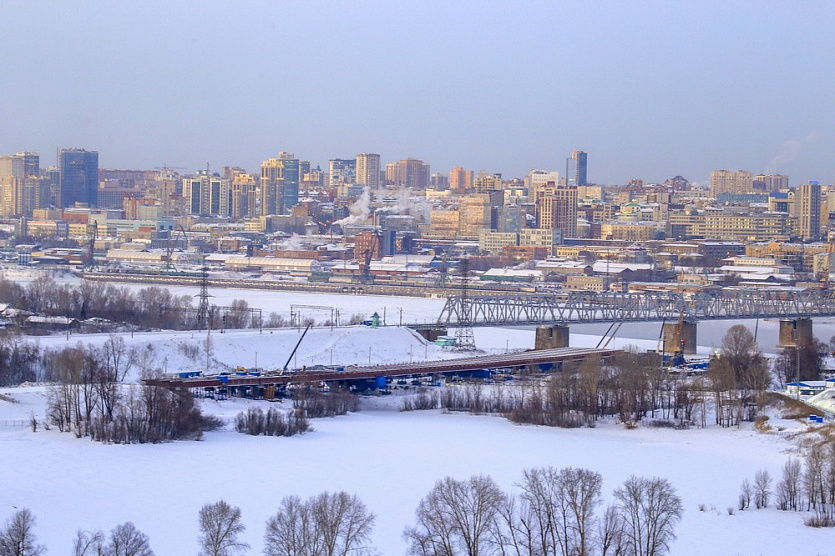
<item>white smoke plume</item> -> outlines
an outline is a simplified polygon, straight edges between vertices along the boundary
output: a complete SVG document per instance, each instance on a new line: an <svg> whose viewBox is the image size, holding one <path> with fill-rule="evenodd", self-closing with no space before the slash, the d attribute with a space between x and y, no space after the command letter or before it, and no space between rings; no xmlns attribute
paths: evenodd
<svg viewBox="0 0 835 556"><path fill-rule="evenodd" d="M804 146L816 142L820 134L815 130L811 130L802 141L795 139L789 139L783 142L782 146L778 152L765 167L765 174L775 174L785 165L795 161Z"/></svg>
<svg viewBox="0 0 835 556"><path fill-rule="evenodd" d="M302 250L304 246L304 242L301 236L293 232L292 236L285 241L280 244L281 248L285 250L291 251Z"/></svg>
<svg viewBox="0 0 835 556"><path fill-rule="evenodd" d="M361 194L353 204L349 208L349 216L332 223L341 226L364 224L368 219L370 215L370 204L371 200L370 189L367 185L363 190Z"/></svg>
<svg viewBox="0 0 835 556"><path fill-rule="evenodd" d="M404 186L396 191L394 204L390 204L379 208L377 211L394 214L408 214L417 217L422 217L427 218L431 208L431 204L423 198L415 197L411 196L411 190Z"/></svg>

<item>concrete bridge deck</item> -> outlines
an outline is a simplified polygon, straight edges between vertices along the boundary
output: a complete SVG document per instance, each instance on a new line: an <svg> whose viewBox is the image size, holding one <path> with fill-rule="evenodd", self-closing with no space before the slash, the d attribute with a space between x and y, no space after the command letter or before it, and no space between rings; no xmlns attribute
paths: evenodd
<svg viewBox="0 0 835 556"><path fill-rule="evenodd" d="M411 363L398 363L364 367L347 367L342 371L303 371L266 373L259 376L247 375L204 376L181 379L150 379L143 382L148 385L175 388L233 387L282 385L327 382L336 382L416 375L447 374L480 370L552 364L568 361L575 361L593 357L609 357L619 350L587 348L554 348L556 349L532 350L522 352Z"/></svg>

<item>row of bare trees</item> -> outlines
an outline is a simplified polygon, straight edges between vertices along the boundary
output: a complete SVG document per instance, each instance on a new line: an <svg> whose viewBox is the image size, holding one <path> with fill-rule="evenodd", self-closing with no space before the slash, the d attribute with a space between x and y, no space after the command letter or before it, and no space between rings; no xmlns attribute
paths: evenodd
<svg viewBox="0 0 835 556"><path fill-rule="evenodd" d="M78 285L60 283L44 273L26 286L4 279L0 279L0 302L7 303L17 309L39 314L74 317L81 319L96 317L115 322L124 322L145 328L186 329L195 326L197 314L192 305L193 298L187 295L173 295L168 289L155 286L146 287L135 292L128 288L102 282L85 281ZM240 328L257 327L261 324L252 318L246 300L232 300L229 308L211 312L212 328Z"/></svg>
<svg viewBox="0 0 835 556"><path fill-rule="evenodd" d="M757 509L766 508L773 499L779 510L808 511L815 513L805 521L806 525L817 527L835 527L835 443L829 441L814 444L809 447L803 459L789 458L783 466L781 479L775 485L767 470L761 470L756 473L752 484L745 478L741 487L738 506L740 510L748 509L753 502Z"/></svg>
<svg viewBox="0 0 835 556"><path fill-rule="evenodd" d="M46 351L43 358L53 383L48 389L47 426L56 426L60 432L71 432L80 437L88 436L95 440L112 443L154 443L177 439L200 438L203 431L218 428L222 423L215 418L202 414L190 392L184 389L177 390L147 385L127 385L122 382L132 366L138 366L143 378L159 377L160 370L154 367L151 353L127 349L121 337L111 337L99 348L81 345Z"/></svg>
<svg viewBox="0 0 835 556"><path fill-rule="evenodd" d="M420 501L416 511L416 524L403 531L410 556L510 556L636 555L644 556L665 554L675 537L674 531L683 514L682 501L666 479L631 477L614 491L615 502L598 515L597 510L602 502L600 474L586 469L572 468L557 469L550 467L530 469L524 472L519 495L509 495L503 492L489 476L474 476L462 482L449 477L437 482L429 494Z"/></svg>
<svg viewBox="0 0 835 556"><path fill-rule="evenodd" d="M630 427L645 419L655 424L674 426L705 425L711 408L717 425L734 426L745 420L753 421L762 411L767 402L766 393L774 382L771 366L759 350L749 329L743 325L734 325L725 335L720 353L712 359L706 373L696 376L685 376L680 373L672 373L661 365L660 357L656 353L621 352L606 360L590 358L578 364L566 363L561 370L540 381L530 381L521 386L508 387L503 385L487 388L477 384L431 392L424 389L404 399L403 410L443 408L452 411L467 411L475 413L502 413L515 422L564 427L591 426L599 417L614 416Z"/></svg>
<svg viewBox="0 0 835 556"><path fill-rule="evenodd" d="M614 502L600 515L596 512L601 504L602 475L584 468L533 468L524 472L519 495L504 494L491 477L479 475L460 481L447 477L437 482L416 508L416 523L403 532L410 556L573 556L612 555L656 556L667 553L683 513L682 501L667 479L631 477L614 491ZM376 554L369 544L376 517L355 494L323 492L304 501L295 495L283 498L276 513L266 521L263 553L267 556L339 556ZM240 509L222 500L202 507L198 513L200 556L229 556L246 553L250 546L239 538L246 530ZM74 556L153 556L148 537L129 522L112 529L109 539L101 532L78 531L74 543ZM0 556L36 556L46 552L34 536L34 516L26 509L17 512L0 533Z"/></svg>

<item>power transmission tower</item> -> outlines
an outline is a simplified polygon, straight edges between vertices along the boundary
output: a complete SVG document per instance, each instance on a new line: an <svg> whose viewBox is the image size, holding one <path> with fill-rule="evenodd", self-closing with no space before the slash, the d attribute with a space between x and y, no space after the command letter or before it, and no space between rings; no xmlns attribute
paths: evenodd
<svg viewBox="0 0 835 556"><path fill-rule="evenodd" d="M468 295L469 258L464 257L461 261L461 275L462 283L460 299L460 312L458 316L457 326L455 336L455 349L459 351L474 351L476 348L472 325Z"/></svg>
<svg viewBox="0 0 835 556"><path fill-rule="evenodd" d="M200 293L195 297L199 297L199 302L197 314L198 323L198 329L209 328L210 323L209 322L210 310L209 299L211 296L208 292L208 268L205 256L203 258L203 265L201 271L201 288Z"/></svg>

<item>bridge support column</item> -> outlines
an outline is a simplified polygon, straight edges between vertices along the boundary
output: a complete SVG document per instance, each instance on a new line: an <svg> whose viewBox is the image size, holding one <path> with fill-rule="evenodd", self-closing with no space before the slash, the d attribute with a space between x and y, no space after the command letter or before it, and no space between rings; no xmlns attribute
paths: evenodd
<svg viewBox="0 0 835 556"><path fill-rule="evenodd" d="M551 326L540 326L536 328L535 350L561 348L569 347L569 327L565 325L555 325Z"/></svg>
<svg viewBox="0 0 835 556"><path fill-rule="evenodd" d="M806 345L812 340L813 336L812 318L796 318L794 319L784 319L780 320L778 342L777 347L781 348L788 347L795 347L799 344Z"/></svg>
<svg viewBox="0 0 835 556"><path fill-rule="evenodd" d="M677 322L663 324L663 349L665 354L674 354L681 350L685 354L695 354L697 343L697 322L682 321L680 329Z"/></svg>

